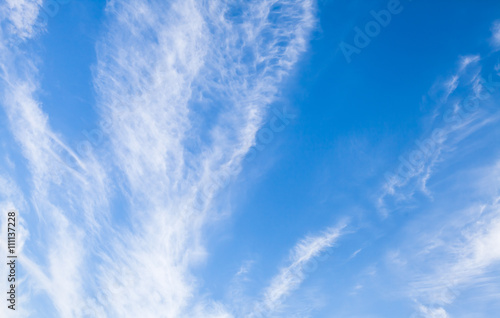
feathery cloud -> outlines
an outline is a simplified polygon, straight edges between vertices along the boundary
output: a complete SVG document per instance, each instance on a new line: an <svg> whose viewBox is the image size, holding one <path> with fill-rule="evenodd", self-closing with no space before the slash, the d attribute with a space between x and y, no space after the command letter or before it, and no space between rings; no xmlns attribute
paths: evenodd
<svg viewBox="0 0 500 318"><path fill-rule="evenodd" d="M341 223L339 226L330 228L320 235L307 237L300 241L293 249L290 256L289 264L279 270L279 274L272 278L270 285L263 291L263 299L256 304L254 311L247 317L259 317L271 315L280 309L284 300L294 291L299 288L305 277L306 271L306 267L313 259L317 257L327 249L332 247L343 233L346 223Z"/></svg>

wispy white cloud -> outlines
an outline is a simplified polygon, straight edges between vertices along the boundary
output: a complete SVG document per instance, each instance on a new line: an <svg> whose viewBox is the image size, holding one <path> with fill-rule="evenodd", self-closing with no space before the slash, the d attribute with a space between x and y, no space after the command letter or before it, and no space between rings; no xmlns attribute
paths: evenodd
<svg viewBox="0 0 500 318"><path fill-rule="evenodd" d="M448 318L449 316L447 312L442 308L431 308L420 305L419 308L419 310L422 315L422 317L431 318Z"/></svg>
<svg viewBox="0 0 500 318"><path fill-rule="evenodd" d="M280 269L278 274L272 278L270 285L264 290L262 300L256 303L253 310L247 317L267 317L279 312L286 298L294 291L299 288L305 277L306 271L306 267L313 259L317 257L327 249L332 247L343 233L347 224L343 223L341 225L327 230L319 236L309 236L302 240L295 246L291 252L289 263L288 265Z"/></svg>
<svg viewBox="0 0 500 318"><path fill-rule="evenodd" d="M463 72L467 67L473 63L480 61L480 55L466 55L468 56L463 56L460 61L460 65L459 72Z"/></svg>
<svg viewBox="0 0 500 318"><path fill-rule="evenodd" d="M9 27L11 32L17 35L22 40L33 37L36 32L36 23L43 0L6 0L0 8L3 19L7 19L11 23Z"/></svg>
<svg viewBox="0 0 500 318"><path fill-rule="evenodd" d="M486 148L497 152L496 141L499 132L495 129L499 122L497 85L490 75L496 71L484 69L490 62L475 55L460 58L458 71L447 80L441 81L428 96L434 102L432 114L425 123L427 131L407 154L400 157L401 165L387 179L378 198L379 207L384 211L405 207L420 212L419 221L409 227L420 236L408 238L407 245L398 247L398 252L389 254L391 275L397 275L407 292L407 296L415 302L418 317L451 317L453 308L461 307L457 304L450 306L465 291L473 290L481 295L483 301L498 295L498 289L493 287L499 283L494 274L500 264L500 255L497 246L500 239L498 195L498 164L483 166L486 162L476 162L472 155ZM461 174L465 175L451 186L443 187L452 179ZM452 200L468 205L468 209L460 210ZM416 199L417 193L427 195L428 202ZM428 210L438 215L431 216Z"/></svg>
<svg viewBox="0 0 500 318"><path fill-rule="evenodd" d="M475 183L474 190L479 195L489 197L489 201L482 201L471 204L464 209L450 209L450 203L444 198L438 202L434 202L435 210L443 209L447 212L439 211L434 212L448 216L452 214L453 218L441 218L434 216L423 216L424 220L410 227L410 232L417 231L422 234L417 239L412 235L399 249L397 253L390 253L389 261L391 273L399 277L408 297L416 302L418 310L425 317L446 317L448 306L456 311L465 300L472 301L469 296L462 298L462 295L472 290L477 297L473 302L496 300L499 293L497 272L500 267L500 249L497 244L500 240L500 202L499 191L500 163L474 171L467 183ZM434 225L429 227L427 218L431 218ZM454 191L463 191L464 184ZM465 308L473 313L474 308ZM426 226L425 231L420 226Z"/></svg>
<svg viewBox="0 0 500 318"><path fill-rule="evenodd" d="M214 198L223 184L238 173L243 158L252 145L268 105L276 95L282 76L289 72L306 46L307 35L313 23L311 1L296 3L289 1L261 1L252 3L176 1L166 3L141 1L127 1L120 3L109 2L106 10L109 14L108 33L98 44L98 65L95 79L102 114L114 123L110 136L113 154L113 163L124 179L131 211L130 217L137 226L112 243L113 251L103 264L100 283L105 293L99 302L109 315L125 317L139 315L154 317L159 311L168 317L183 317L228 316L223 306L197 298L196 279L190 273L190 267L207 257L202 242L202 229L213 212ZM230 11L242 4L245 8L239 16ZM211 120L204 116L208 108Z"/></svg>
<svg viewBox="0 0 500 318"><path fill-rule="evenodd" d="M481 59L476 54L475 56L460 57L459 68L456 74L441 83L439 89L435 88L431 95L436 103L435 108L427 126L435 128L423 134L421 138L411 145L409 151L399 156L399 165L386 175L376 203L381 212L386 216L390 210L409 203L417 192L432 198L432 194L428 187L429 182L439 165L451 157L460 155L460 148L466 147L463 142L472 135L498 122L500 114L491 105L498 91L493 80L482 72Z"/></svg>
<svg viewBox="0 0 500 318"><path fill-rule="evenodd" d="M491 29L492 33L491 42L492 47L496 50L500 49L500 20L498 20L494 22Z"/></svg>
<svg viewBox="0 0 500 318"><path fill-rule="evenodd" d="M33 241L28 241L23 263L29 278L29 286L38 293L48 297L61 317L80 317L85 314L107 317L127 317L134 316L157 317L159 312L166 317L231 317L224 305L198 295L198 284L190 269L206 257L202 242L202 229L213 213L214 199L221 186L238 173L243 158L253 144L267 107L277 94L282 77L290 71L306 47L308 34L313 25L313 1L262 1L249 3L223 2L200 3L189 1L138 1L108 2L106 9L108 14L107 29L97 46L98 58L94 83L99 95L100 116L112 124L108 134L112 152L101 157L96 153L77 154L51 126L49 118L36 96L40 89L36 64L25 53L5 45L6 41L27 41L36 35L35 23L40 1L7 1L2 8L2 17L10 19L9 29L2 29L2 58L3 104L12 132L28 164L30 176L29 204L32 208L32 218L39 221L35 233L40 243L49 246L43 255L38 254ZM126 210L115 211L130 218L135 226L119 228L108 222L108 204L111 195L109 175L117 176L119 182L114 186L125 198ZM198 108L197 103L214 113L212 122L204 121L203 108ZM87 280L87 273L97 271L99 280ZM239 16L231 11L239 5L246 6ZM101 246L103 238L110 240Z"/></svg>
<svg viewBox="0 0 500 318"><path fill-rule="evenodd" d="M451 229L455 234L462 232L462 236L458 235L456 239L451 240L444 237L446 231L429 243L433 246L422 257L427 260L434 259L433 263L426 265L433 268L433 272L419 275L411 284L411 297L431 306L445 306L450 304L460 295L461 291L467 290L477 286L487 286L488 282L494 284L499 281L490 274L500 265L500 251L498 244L500 237L500 212L498 204L490 206L475 206L478 214L473 218L462 218L462 226ZM482 299L487 299L491 291L486 289ZM434 258L437 254L441 255L439 259ZM481 290L477 288L476 293Z"/></svg>
<svg viewBox="0 0 500 318"><path fill-rule="evenodd" d="M24 281L25 291L33 289L49 296L60 315L66 317L81 316L85 303L83 278L83 261L88 252L83 246L98 226L97 218L102 220L105 215L103 207L107 203L106 195L105 176L98 162L92 157L81 159L64 143L62 138L51 128L49 120L36 96L40 89L37 67L27 53L13 45L4 45L9 42L18 43L29 40L36 34L35 25L40 3L36 1L8 1L2 4L2 20L9 19L10 24L2 24L1 36L4 40L0 52L3 58L0 66L2 83L2 105L7 116L11 132L28 164L29 179L28 183L29 189L24 195L28 201L19 212L25 219L29 217L31 222L40 221L38 225L32 224L28 229L18 228L24 238L30 233L30 238L23 241L25 248L17 251L27 274L17 277ZM28 316L33 309L29 305L23 306L24 316ZM44 254L39 254L38 244L45 244ZM76 168L69 168L68 159L76 163ZM36 297L36 295L24 293L23 297Z"/></svg>

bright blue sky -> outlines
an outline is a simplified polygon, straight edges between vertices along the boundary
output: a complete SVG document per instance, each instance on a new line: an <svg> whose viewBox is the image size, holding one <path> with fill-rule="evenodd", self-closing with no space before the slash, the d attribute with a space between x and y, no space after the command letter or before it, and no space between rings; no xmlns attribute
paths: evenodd
<svg viewBox="0 0 500 318"><path fill-rule="evenodd" d="M20 219L18 309L14 315L3 303L0 310L6 317L319 317L437 317L495 317L500 309L500 125L500 3L496 1L338 1L334 0L178 1L117 0L113 1L3 0L0 11L1 100L0 123L0 194L2 255L5 259L6 211L16 209ZM367 47L355 47L358 30L374 31ZM377 24L374 16L391 17L384 27Z"/></svg>

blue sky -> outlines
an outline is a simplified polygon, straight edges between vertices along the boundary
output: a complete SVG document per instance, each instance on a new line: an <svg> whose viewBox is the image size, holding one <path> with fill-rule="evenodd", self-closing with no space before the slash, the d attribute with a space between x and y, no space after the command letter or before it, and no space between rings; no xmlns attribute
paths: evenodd
<svg viewBox="0 0 500 318"><path fill-rule="evenodd" d="M19 216L17 311L8 310L6 301L0 308L3 317L247 317L346 318L399 317L496 317L500 309L500 110L500 3L496 1L414 1L260 0L250 1L138 0L88 1L56 0L3 0L0 4L0 210L1 256L6 260L7 211L16 210ZM7 266L1 266L0 275L7 277Z"/></svg>

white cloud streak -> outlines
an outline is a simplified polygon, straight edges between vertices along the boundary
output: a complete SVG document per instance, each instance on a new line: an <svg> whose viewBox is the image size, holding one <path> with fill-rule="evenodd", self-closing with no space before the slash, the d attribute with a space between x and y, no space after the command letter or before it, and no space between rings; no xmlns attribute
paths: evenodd
<svg viewBox="0 0 500 318"><path fill-rule="evenodd" d="M499 292L497 271L500 267L500 202L498 181L500 180L500 162L493 166L484 167L482 176L474 175L479 180L467 181L477 183L477 192L484 194L492 193L491 201L472 204L464 210L449 211L454 217L441 220L437 219L432 222L437 224L425 230L419 229L421 237L415 240L415 236L402 247L396 257L391 257L391 265L392 271L401 273L401 281L408 284L404 288L407 292L407 296L417 304L418 311L425 317L447 317L446 309L460 310L460 304L471 299L469 295L461 299L462 294L468 294L473 290L478 302L498 299ZM464 308L470 310L470 314L474 313L474 308ZM445 204L443 208L447 209L449 205Z"/></svg>
<svg viewBox="0 0 500 318"><path fill-rule="evenodd" d="M493 70L483 70L488 61L475 55L461 58L458 72L447 81L441 82L441 89L431 94L437 104L429 124L440 129L435 139L431 137L417 143L417 150L405 156L407 168L412 166L411 160L417 161L405 176L401 175L386 182L378 201L379 207L386 208L390 199L393 207L399 207L411 200L417 191L426 194L432 201L432 205L424 209L435 209L439 215L444 214L440 209L447 211L445 220L436 220L423 210L421 218L428 218L436 222L436 229L420 228L416 232L423 237L411 237L412 242L400 249L405 255L391 261L393 272L401 272L401 280L408 283L408 295L417 305L417 310L422 317L451 317L448 308L460 295L462 291L474 290L484 300L498 296L498 280L494 277L500 263L500 216L498 192L499 165L481 167L478 163L472 166L470 161L471 155L485 148L496 152L497 126L500 118L498 111L498 85L489 76ZM461 177L451 189L443 189L440 183L452 177L447 169L451 161L454 166L453 175L462 173L467 169L467 180ZM449 211L454 197L473 198L475 202L466 211ZM433 192L428 189L430 179L436 176L442 178L431 184ZM417 151L425 152L423 159L415 156ZM413 246L415 240L423 243L417 247ZM477 188L468 188L470 183L477 184ZM483 185L482 179L491 179ZM458 302L452 307L459 308ZM440 204L444 199L447 204Z"/></svg>
<svg viewBox="0 0 500 318"><path fill-rule="evenodd" d="M431 318L448 318L449 316L447 312L442 308L432 308L426 307L421 305L420 307L419 305L419 310L422 315L422 317Z"/></svg>
<svg viewBox="0 0 500 318"><path fill-rule="evenodd" d="M476 286L486 286L499 281L490 274L500 263L500 250L499 246L500 238L500 210L497 201L494 205L473 207L476 217L461 217L462 225L457 228L442 230L442 234L427 244L433 246L422 256L426 259L431 259L438 254L440 259L430 264L434 272L429 272L417 276L411 284L411 297L419 302L433 306L445 306L451 304L460 295L461 291L470 289ZM448 240L443 237L450 230L463 233L457 239ZM484 289L483 299L487 299L489 291Z"/></svg>
<svg viewBox="0 0 500 318"><path fill-rule="evenodd" d="M36 22L43 0L6 0L0 9L2 17L10 22L9 31L15 34L19 39L24 40L33 37L36 33Z"/></svg>
<svg viewBox="0 0 500 318"><path fill-rule="evenodd" d="M22 232L21 237L30 234L30 239L24 241L26 247L18 251L20 261L27 274L17 277L23 282L23 304L29 304L29 300L37 296L25 293L32 288L49 296L60 315L64 317L79 317L85 305L82 277L83 260L87 252L82 246L98 225L97 219L104 217L102 210L106 203L105 175L96 160L91 157L84 161L75 154L50 127L49 120L36 96L40 88L37 78L38 70L32 59L17 44L29 41L36 35L36 21L40 5L40 1L6 1L1 7L2 21L10 21L2 25L1 33L2 43L0 53L2 57L1 76L3 86L2 95L2 105L7 116L12 134L28 164L28 172L31 178L28 183L30 188L24 195L28 201L19 212L20 216L30 217L31 222L40 221L38 225L30 224L29 229L17 228ZM23 316L27 316L36 310L27 305L17 314ZM77 163L77 171L66 164L68 159ZM39 243L44 247L40 255ZM83 227L87 230L89 235L84 234Z"/></svg>
<svg viewBox="0 0 500 318"><path fill-rule="evenodd" d="M428 187L429 181L442 162L453 155L460 156L460 147L465 147L463 141L480 130L489 127L500 120L499 114L495 108L489 107L498 92L494 92L497 84L489 78L483 78L481 60L479 55L460 57L459 70L447 80L440 84L439 93L433 92L430 96L436 103L430 126L435 128L411 145L411 150L399 157L399 165L391 172L386 174L386 180L383 184L376 203L382 214L386 216L390 211L398 208L411 200L418 191L432 198L432 194ZM436 97L440 95L444 97Z"/></svg>
<svg viewBox="0 0 500 318"><path fill-rule="evenodd" d="M263 299L255 304L255 309L247 317L266 317L271 316L280 310L285 300L293 291L297 290L305 278L306 268L313 259L319 256L329 248L331 248L341 236L346 225L342 224L336 227L330 228L320 235L307 237L302 240L293 248L288 265L280 269L279 273L272 279L270 285L263 291Z"/></svg>
<svg viewBox="0 0 500 318"><path fill-rule="evenodd" d="M306 47L308 34L313 25L313 2L308 0L297 3L291 1L227 2L199 2L189 1L110 1L106 8L108 19L104 35L97 45L98 57L94 83L99 96L100 116L112 124L107 138L111 144L111 152L101 157L92 152L78 156L54 130L37 97L40 87L36 65L27 54L9 43L29 41L36 36L39 1L7 1L1 8L2 18L11 21L1 33L3 104L14 137L28 163L30 178L29 202L32 219L40 221L33 232L39 242L28 240L22 256L28 284L36 293L28 296L48 295L59 316L67 318L84 316L123 317L231 317L223 305L197 296L198 283L189 270L206 256L202 243L202 229L213 213L214 199L223 184L238 173L243 158L253 144L267 107L277 95L281 78L290 71ZM109 223L110 174L118 178L115 187L126 198L125 208L115 213L130 219L134 225L122 227ZM89 272L97 272L98 279L87 279ZM47 246L46 253L38 253L39 244ZM208 110L214 115L210 121L205 120ZM241 12L232 11L239 6L244 6Z"/></svg>
<svg viewBox="0 0 500 318"><path fill-rule="evenodd" d="M496 50L499 50L500 48L500 20L498 20L494 22L491 29L492 33L491 42L492 47Z"/></svg>
<svg viewBox="0 0 500 318"><path fill-rule="evenodd" d="M98 43L98 65L95 82L99 95L102 114L114 123L110 136L113 153L113 163L126 182L131 219L137 226L119 237L112 245L114 251L104 261L99 283L105 292L99 303L109 316L130 317L134 316L157 317L159 312L166 317L224 317L229 315L221 304L207 306L197 302L196 279L190 273L190 267L206 258L201 236L203 227L213 212L214 199L222 184L238 172L243 158L253 143L268 104L275 98L282 76L289 72L306 46L307 34L312 25L312 2L262 1L251 3L229 2L197 2L187 0L164 3L155 1L136 1L110 2L107 8L109 15L108 34ZM245 7L240 15L230 11L241 4ZM209 111L212 119L206 120Z"/></svg>

